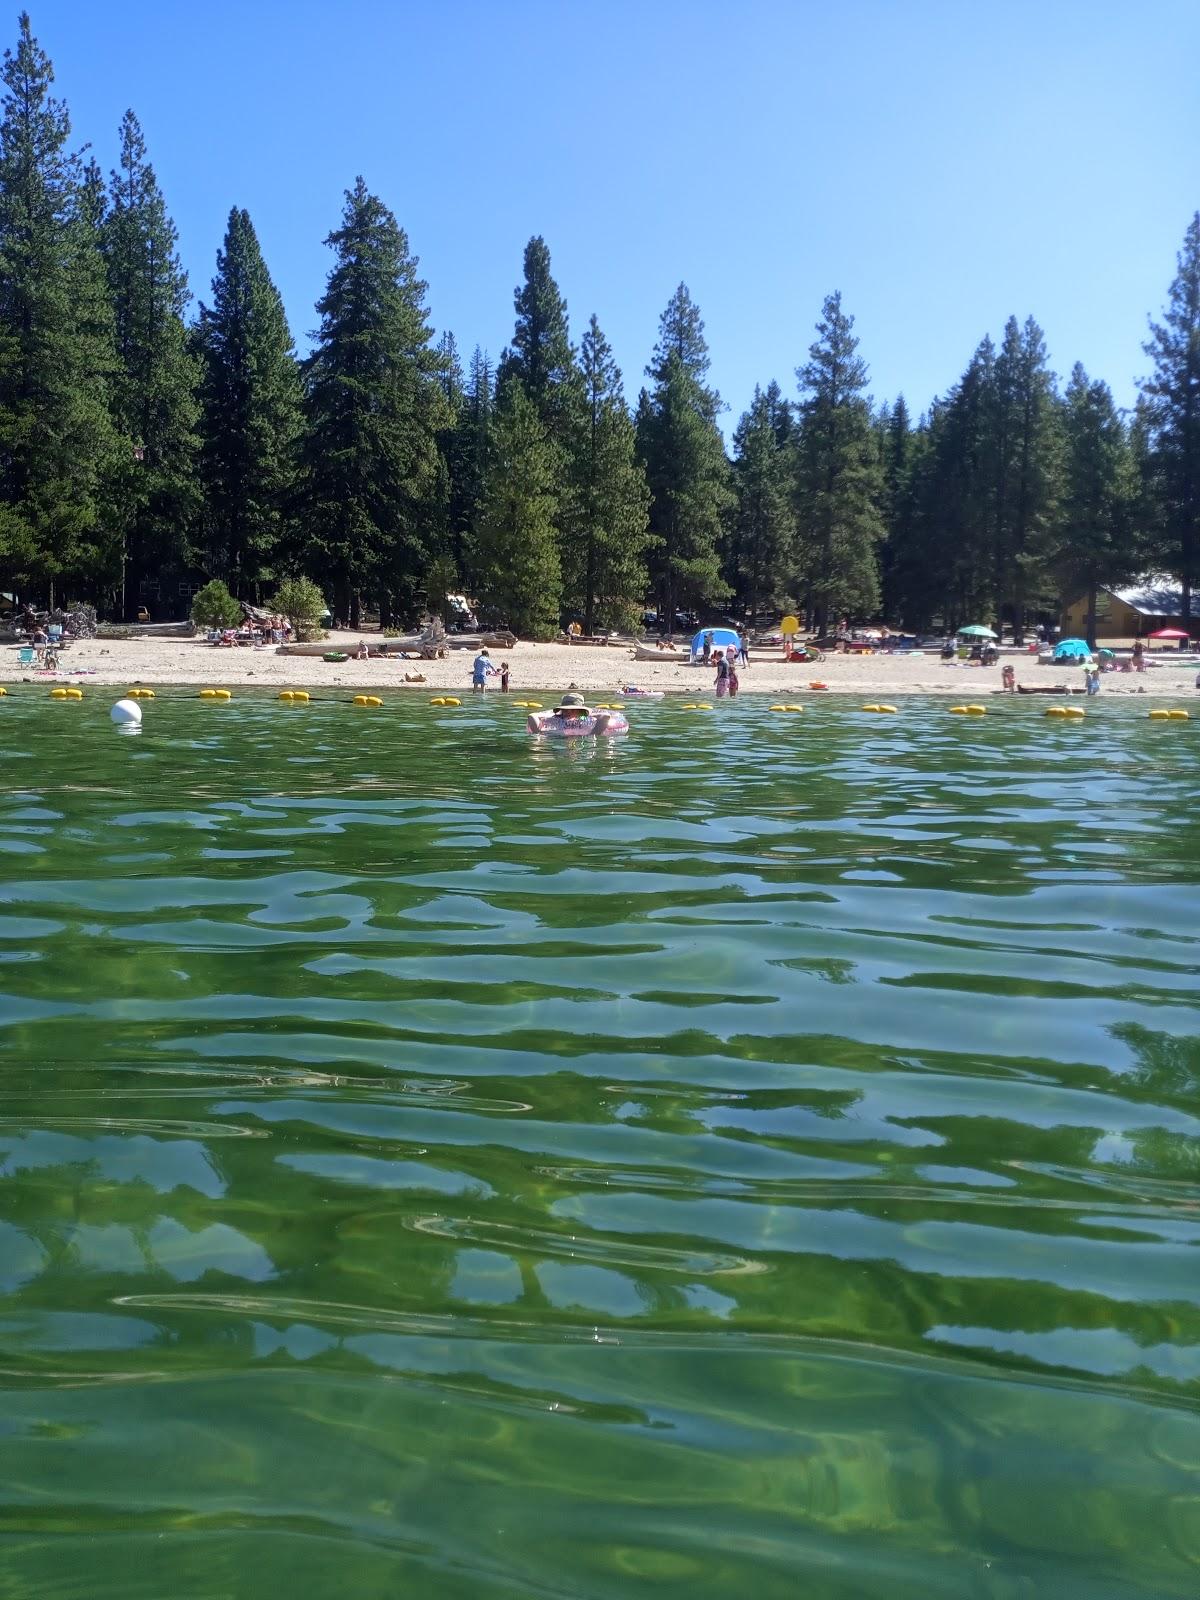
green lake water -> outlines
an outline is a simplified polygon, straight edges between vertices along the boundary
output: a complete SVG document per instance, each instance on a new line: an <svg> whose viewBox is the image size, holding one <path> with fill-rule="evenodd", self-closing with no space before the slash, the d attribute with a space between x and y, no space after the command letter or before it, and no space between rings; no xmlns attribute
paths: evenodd
<svg viewBox="0 0 1200 1600"><path fill-rule="evenodd" d="M624 742L534 745L511 705L354 707L158 698L132 737L108 724L109 693L62 706L18 687L0 709L0 1595L5 1600L228 1600L252 1597L448 1600L1012 1600L1192 1597L1200 1590L1200 724L1155 725L1140 707L1100 703L1075 727L1009 703L972 722L925 702L877 719L830 698L791 718L746 701L704 715L667 704L634 708Z"/></svg>

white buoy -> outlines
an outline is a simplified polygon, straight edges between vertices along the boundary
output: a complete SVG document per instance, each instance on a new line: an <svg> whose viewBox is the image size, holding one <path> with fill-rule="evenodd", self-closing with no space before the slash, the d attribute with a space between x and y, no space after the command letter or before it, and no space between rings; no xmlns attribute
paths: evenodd
<svg viewBox="0 0 1200 1600"><path fill-rule="evenodd" d="M128 699L121 699L112 706L110 715L113 723L119 726L135 726L140 725L142 718L141 706L136 701Z"/></svg>

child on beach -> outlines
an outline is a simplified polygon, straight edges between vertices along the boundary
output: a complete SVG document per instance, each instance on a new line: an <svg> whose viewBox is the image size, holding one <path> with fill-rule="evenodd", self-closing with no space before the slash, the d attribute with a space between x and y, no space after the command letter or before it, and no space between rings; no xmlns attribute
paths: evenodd
<svg viewBox="0 0 1200 1600"><path fill-rule="evenodd" d="M501 679L500 688L501 692L506 694L509 692L510 668L508 661L502 661L500 665L500 675Z"/></svg>

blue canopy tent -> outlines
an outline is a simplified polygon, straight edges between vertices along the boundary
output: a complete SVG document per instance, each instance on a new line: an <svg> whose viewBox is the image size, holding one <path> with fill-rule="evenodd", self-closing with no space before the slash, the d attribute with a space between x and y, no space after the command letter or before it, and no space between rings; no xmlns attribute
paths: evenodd
<svg viewBox="0 0 1200 1600"><path fill-rule="evenodd" d="M710 636L713 650L723 650L731 646L739 648L739 636L736 630L724 626L707 629L702 629L695 634L691 644L691 654L693 662L702 658L705 638Z"/></svg>
<svg viewBox="0 0 1200 1600"><path fill-rule="evenodd" d="M1092 651L1085 640L1074 638L1060 641L1055 647L1053 657L1054 661L1075 660L1080 660L1091 657Z"/></svg>

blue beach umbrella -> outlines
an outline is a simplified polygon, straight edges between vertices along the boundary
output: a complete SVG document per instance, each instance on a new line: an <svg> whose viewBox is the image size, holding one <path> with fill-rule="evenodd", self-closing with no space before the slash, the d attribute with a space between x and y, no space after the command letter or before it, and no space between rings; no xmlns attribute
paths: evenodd
<svg viewBox="0 0 1200 1600"><path fill-rule="evenodd" d="M1053 659L1057 661L1087 658L1091 656L1092 652L1086 641L1078 638L1073 638L1060 641L1055 647Z"/></svg>

